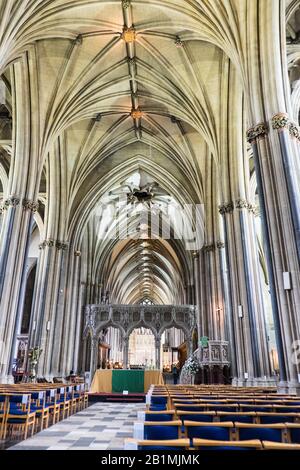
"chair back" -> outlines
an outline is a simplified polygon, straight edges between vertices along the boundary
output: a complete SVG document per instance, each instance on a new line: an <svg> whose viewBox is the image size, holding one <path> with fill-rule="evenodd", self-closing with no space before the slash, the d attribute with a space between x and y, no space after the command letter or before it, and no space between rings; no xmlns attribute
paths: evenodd
<svg viewBox="0 0 300 470"><path fill-rule="evenodd" d="M231 437L234 425L233 426L233 422L213 423L202 422L184 421L184 425L186 429L187 438L188 437L191 439L195 438L199 438L213 440L227 441L231 440Z"/></svg>
<svg viewBox="0 0 300 470"><path fill-rule="evenodd" d="M235 424L237 435L237 440L248 440L255 439L271 441L278 442L285 442L287 438L286 437L286 425L282 423L268 424L249 424L237 422Z"/></svg>
<svg viewBox="0 0 300 470"><path fill-rule="evenodd" d="M179 439L181 430L182 423L181 421L149 422L146 421L144 424L144 440L166 440Z"/></svg>

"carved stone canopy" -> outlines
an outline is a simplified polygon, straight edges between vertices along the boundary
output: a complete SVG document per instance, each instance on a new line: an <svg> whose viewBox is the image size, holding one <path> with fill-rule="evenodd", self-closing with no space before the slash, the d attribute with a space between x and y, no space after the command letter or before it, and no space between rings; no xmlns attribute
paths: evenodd
<svg viewBox="0 0 300 470"><path fill-rule="evenodd" d="M110 326L120 329L124 338L128 338L132 331L137 328L144 327L150 329L156 338L160 338L163 332L168 328L175 327L183 330L187 339L190 340L196 324L196 307L189 305L172 306L162 305L151 305L147 306L139 305L87 305L85 308L85 322L84 337L89 334L93 337L99 337L102 330Z"/></svg>

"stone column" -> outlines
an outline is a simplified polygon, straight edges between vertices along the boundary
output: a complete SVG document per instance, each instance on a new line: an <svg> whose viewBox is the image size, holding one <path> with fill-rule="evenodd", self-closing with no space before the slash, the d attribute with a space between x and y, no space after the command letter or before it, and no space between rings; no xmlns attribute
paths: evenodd
<svg viewBox="0 0 300 470"><path fill-rule="evenodd" d="M67 371L60 371L59 363L61 350L63 345L62 331L64 316L65 278L68 252L67 254L68 243L51 239L47 239L40 245L41 251L39 262L32 316L30 336L30 343L31 347L38 346L42 347L43 352L40 359L38 374L50 378Z"/></svg>
<svg viewBox="0 0 300 470"><path fill-rule="evenodd" d="M98 344L98 338L96 337L92 337L91 340L91 347L90 366L90 383L92 383L93 378L96 371L97 365Z"/></svg>
<svg viewBox="0 0 300 470"><path fill-rule="evenodd" d="M299 180L293 169L297 167L296 161L299 157L295 150L294 139L296 126L287 124L287 115L291 115L292 110L288 77L286 39L284 34L286 23L285 11L286 3L282 0L266 0L262 2L249 2L249 13L246 26L247 44L247 53L244 57L246 96L249 106L248 116L251 127L247 133L248 140L252 145L264 231L265 252L267 260L280 371L280 389L292 392L300 393L298 374L300 373L299 361L292 361L294 347L300 335L299 309L300 301L299 212ZM265 66L261 67L261 57L266 58Z"/></svg>
<svg viewBox="0 0 300 470"><path fill-rule="evenodd" d="M64 303L61 307L63 322L61 326L61 357L57 367L64 373L69 370L77 370L78 366L80 350L81 350L84 321L85 290L80 281L80 274L81 258L73 248L71 244L68 254L66 280L64 290L69 293ZM64 331L68 331L69 335L64 335Z"/></svg>
<svg viewBox="0 0 300 470"><path fill-rule="evenodd" d="M217 243L217 247L219 250L220 270L224 295L224 310L219 313L223 316L224 326L224 339L228 340L230 347L230 363L231 373L233 377L237 377L236 347L235 342L235 331L231 298L230 277L228 258L228 250L225 249L227 243L219 241ZM223 234L226 236L226 233Z"/></svg>
<svg viewBox="0 0 300 470"><path fill-rule="evenodd" d="M8 197L3 205L5 212L2 223L0 249L0 382L12 382L11 365L12 360L11 353L14 349L14 344L20 306L20 295L26 260L33 211L37 209L37 193L39 181L39 150L40 146L38 129L40 124L35 92L36 90L32 83L34 75L30 77L32 64L27 54L20 54L20 60L11 66L12 92L12 102L14 123L13 130L13 140L14 144L7 190ZM36 114L36 119L32 120L33 109Z"/></svg>
<svg viewBox="0 0 300 470"><path fill-rule="evenodd" d="M159 370L161 369L161 338L160 336L156 338L155 339L155 355L156 369Z"/></svg>
<svg viewBox="0 0 300 470"><path fill-rule="evenodd" d="M128 355L129 357L129 338L126 336L124 336L123 339L123 367L124 369L128 369L129 365L128 360L129 360Z"/></svg>
<svg viewBox="0 0 300 470"><path fill-rule="evenodd" d="M186 338L187 350L187 357L190 357L192 355L193 351L193 342L192 335L190 335Z"/></svg>
<svg viewBox="0 0 300 470"><path fill-rule="evenodd" d="M253 384L257 381L267 380L269 383L271 374L263 302L261 295L257 249L255 241L254 225L251 219L252 206L246 201L239 198L235 203L231 202L220 206L220 212L223 217L225 238L230 280L231 312L228 312L229 320L229 334L234 343L234 348L231 344L231 353L236 352L235 362L237 375L234 379L234 383L243 384L248 375L247 384Z"/></svg>
<svg viewBox="0 0 300 470"><path fill-rule="evenodd" d="M296 222L293 218L284 169L284 157L277 147L276 153L270 154L271 149L267 126L263 123L248 130L248 140L252 144L260 202L260 206L265 250L268 268L272 305L280 373L280 389L292 392L299 390L298 376L299 370L299 364L295 364L291 359L293 351L293 345L300 336L300 327L297 314L300 304L300 276L298 255L296 233L294 229ZM290 288L286 290L283 279L284 273L290 278ZM270 163L274 157L274 166Z"/></svg>
<svg viewBox="0 0 300 470"><path fill-rule="evenodd" d="M220 254L215 243L207 244L203 247L203 269L202 274L205 285L204 295L205 297L204 303L202 300L201 309L207 312L207 317L205 322L206 326L204 336L208 336L212 340L225 339L224 315L220 313L224 311L223 297L224 299L219 258Z"/></svg>
<svg viewBox="0 0 300 470"><path fill-rule="evenodd" d="M199 251L195 251L192 253L194 265L194 274L195 296L195 301L197 316L196 320L197 320L198 341L198 343L201 337L201 336L205 336L202 333L201 322L201 318L202 314L201 309L201 287L200 282L201 284L200 275L199 255Z"/></svg>

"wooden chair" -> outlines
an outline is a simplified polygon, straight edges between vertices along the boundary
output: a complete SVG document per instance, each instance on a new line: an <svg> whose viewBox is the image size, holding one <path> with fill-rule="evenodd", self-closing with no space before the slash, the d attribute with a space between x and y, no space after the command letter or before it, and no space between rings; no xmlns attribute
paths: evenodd
<svg viewBox="0 0 300 470"><path fill-rule="evenodd" d="M288 442L293 443L300 444L300 423L286 423L287 430L288 436Z"/></svg>
<svg viewBox="0 0 300 470"><path fill-rule="evenodd" d="M233 429L234 427L233 422L211 423L206 422L184 421L185 433L186 437L191 438L189 439L197 438L213 440L222 441L222 440L227 441L233 440L232 437Z"/></svg>
<svg viewBox="0 0 300 470"><path fill-rule="evenodd" d="M76 413L78 400L77 399L75 396L75 387L74 385L70 385L66 387L66 399L70 401L69 405L70 409L70 414L72 414Z"/></svg>
<svg viewBox="0 0 300 470"><path fill-rule="evenodd" d="M68 418L70 414L70 399L67 399L66 392L66 387L61 387L57 388L57 399L56 401L58 405L59 403L60 411L61 413L60 418L65 419L66 415L67 415Z"/></svg>
<svg viewBox="0 0 300 470"><path fill-rule="evenodd" d="M236 440L248 440L255 439L271 441L278 442L287 442L287 432L286 425L282 423L268 424L252 424L236 422L235 424L236 432Z"/></svg>
<svg viewBox="0 0 300 470"><path fill-rule="evenodd" d="M60 415L60 403L57 403L57 394L56 389L51 388L53 389L46 390L46 406L48 407L50 416L52 416L52 424L54 424L59 421Z"/></svg>
<svg viewBox="0 0 300 470"><path fill-rule="evenodd" d="M6 394L1 394L0 397L0 440L2 440L4 431L4 427L6 416L7 410L8 398Z"/></svg>
<svg viewBox="0 0 300 470"><path fill-rule="evenodd" d="M144 422L144 440L172 440L181 438L181 431L182 421L161 421L160 422L156 421L151 422L147 421Z"/></svg>
<svg viewBox="0 0 300 470"><path fill-rule="evenodd" d="M7 410L4 420L3 435L3 439L6 439L8 433L12 439L14 437L13 432L16 429L22 433L24 439L28 438L27 437L29 428L31 427L31 435L33 435L35 427L35 421L36 415L35 411L31 411L31 394L18 394L14 395L8 395L8 399Z"/></svg>
<svg viewBox="0 0 300 470"><path fill-rule="evenodd" d="M31 410L36 412L36 424L37 428L39 426L40 430L43 430L44 428L48 428L49 422L49 407L46 406L46 392L44 391L41 391L37 392L32 392L31 395Z"/></svg>
<svg viewBox="0 0 300 470"><path fill-rule="evenodd" d="M145 421L153 421L151 422L158 421L171 421L174 419L175 415L175 411L173 410L166 410L164 411L145 411Z"/></svg>
<svg viewBox="0 0 300 470"><path fill-rule="evenodd" d="M84 403L84 393L82 393L82 388L81 384L79 384L74 386L73 395L73 399L75 399L76 403L76 412L80 411L83 409Z"/></svg>

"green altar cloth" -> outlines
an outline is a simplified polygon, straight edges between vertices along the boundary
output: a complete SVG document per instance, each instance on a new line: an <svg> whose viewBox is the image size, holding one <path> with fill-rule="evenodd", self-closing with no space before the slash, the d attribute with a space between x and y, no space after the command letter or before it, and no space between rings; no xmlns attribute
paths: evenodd
<svg viewBox="0 0 300 470"><path fill-rule="evenodd" d="M126 390L130 393L144 393L144 370L112 370L112 392L121 393Z"/></svg>

